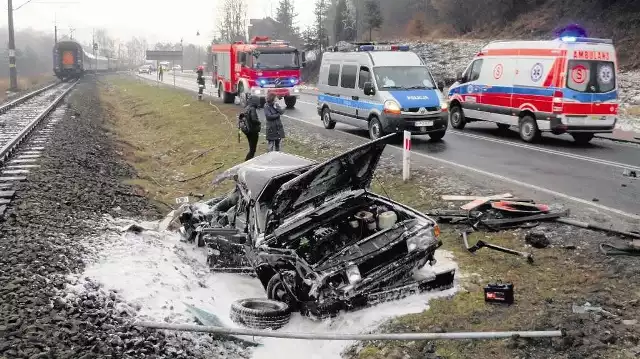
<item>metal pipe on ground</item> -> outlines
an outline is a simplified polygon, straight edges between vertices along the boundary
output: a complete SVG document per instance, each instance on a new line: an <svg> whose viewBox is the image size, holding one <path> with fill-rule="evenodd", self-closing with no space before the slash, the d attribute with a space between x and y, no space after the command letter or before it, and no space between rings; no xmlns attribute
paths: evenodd
<svg viewBox="0 0 640 359"><path fill-rule="evenodd" d="M268 337L288 339L323 340L387 340L391 341L400 340L408 341L419 340L438 340L499 339L515 337L530 338L539 338L562 337L567 334L562 330L550 331L523 331L501 332L470 332L436 333L401 333L361 334L339 333L299 333L237 328L228 328L212 326L205 326L185 324L178 324L143 322L135 322L134 326L156 329L162 329L178 331L195 332L219 334L242 335L260 337Z"/></svg>

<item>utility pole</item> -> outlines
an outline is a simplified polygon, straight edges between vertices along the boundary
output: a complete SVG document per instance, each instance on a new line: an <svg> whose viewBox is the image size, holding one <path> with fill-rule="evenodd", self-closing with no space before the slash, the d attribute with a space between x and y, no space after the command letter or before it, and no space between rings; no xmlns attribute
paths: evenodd
<svg viewBox="0 0 640 359"><path fill-rule="evenodd" d="M54 43L57 43L57 13L55 13L54 16Z"/></svg>
<svg viewBox="0 0 640 359"><path fill-rule="evenodd" d="M16 57L15 50L14 26L13 21L13 9L12 0L8 0L8 20L9 42L9 50L8 48L9 56L10 87L10 91L16 91L18 86L17 81Z"/></svg>
<svg viewBox="0 0 640 359"><path fill-rule="evenodd" d="M76 29L72 27L70 27L70 39L73 40L73 34Z"/></svg>

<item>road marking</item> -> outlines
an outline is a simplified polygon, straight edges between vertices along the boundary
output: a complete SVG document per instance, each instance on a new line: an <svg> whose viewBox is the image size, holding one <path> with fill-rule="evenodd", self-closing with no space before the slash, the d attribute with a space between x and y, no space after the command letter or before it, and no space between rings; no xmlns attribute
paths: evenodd
<svg viewBox="0 0 640 359"><path fill-rule="evenodd" d="M419 152L411 151L415 155L434 161L483 175L484 176L500 180L508 183L544 193L561 198L613 213L635 220L640 220L640 216L617 209L609 207L583 199L535 185L524 182L508 177L489 172L476 168L439 158ZM316 122L307 121L300 118L288 115L282 115L283 117L310 124L314 125L318 127L322 127L319 120ZM363 140L363 137L344 131L339 132ZM399 146L393 145L387 145L399 151L403 150ZM198 90L181 87L196 92Z"/></svg>
<svg viewBox="0 0 640 359"><path fill-rule="evenodd" d="M447 132L457 135L502 144L511 146L535 151L585 161L623 169L629 169L637 171L640 171L640 167L638 166L632 165L586 156L550 149L538 147L522 143L517 143L510 141L492 138L484 136L469 133L465 133L461 131L449 129ZM305 101L299 101L297 102L316 106L317 104Z"/></svg>

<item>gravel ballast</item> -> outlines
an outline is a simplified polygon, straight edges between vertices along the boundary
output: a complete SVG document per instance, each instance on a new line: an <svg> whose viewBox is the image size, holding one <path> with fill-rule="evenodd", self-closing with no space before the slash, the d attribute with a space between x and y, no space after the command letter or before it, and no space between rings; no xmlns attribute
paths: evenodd
<svg viewBox="0 0 640 359"><path fill-rule="evenodd" d="M83 238L98 236L106 230L102 220L104 215L144 219L158 219L161 213L133 188L124 184L123 179L135 177L132 168L117 156L103 127L104 115L99 102L95 80L91 78L83 80L67 99L61 111L67 110L63 120L59 122L39 162L41 167L29 174L28 180L20 185L15 199L0 223L0 358L92 358L163 357L172 358L237 357L225 355L224 348L243 349L234 347L227 343L217 343L204 347L196 345L190 336L134 328L130 325L136 314L136 308L124 302L116 292L106 290L99 284L87 278L77 278L84 268L83 258L91 255L83 242ZM217 352L211 352L211 346L218 346ZM73 284L74 292L70 295L70 284Z"/></svg>

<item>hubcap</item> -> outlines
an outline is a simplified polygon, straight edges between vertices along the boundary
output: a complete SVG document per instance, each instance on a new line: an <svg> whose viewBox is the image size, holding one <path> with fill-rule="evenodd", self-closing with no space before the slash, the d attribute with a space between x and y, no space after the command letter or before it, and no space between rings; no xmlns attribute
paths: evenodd
<svg viewBox="0 0 640 359"><path fill-rule="evenodd" d="M452 115L452 122L457 125L460 121L460 113L456 111Z"/></svg>
<svg viewBox="0 0 640 359"><path fill-rule="evenodd" d="M531 124L527 122L523 124L522 129L523 135L528 138L530 137L533 131L533 128Z"/></svg>
<svg viewBox="0 0 640 359"><path fill-rule="evenodd" d="M323 117L323 121L325 125L325 126L329 126L330 122L330 116L328 112L326 110Z"/></svg>
<svg viewBox="0 0 640 359"><path fill-rule="evenodd" d="M380 129L377 123L373 123L371 127L371 131L372 137L376 139L379 138L380 134Z"/></svg>

